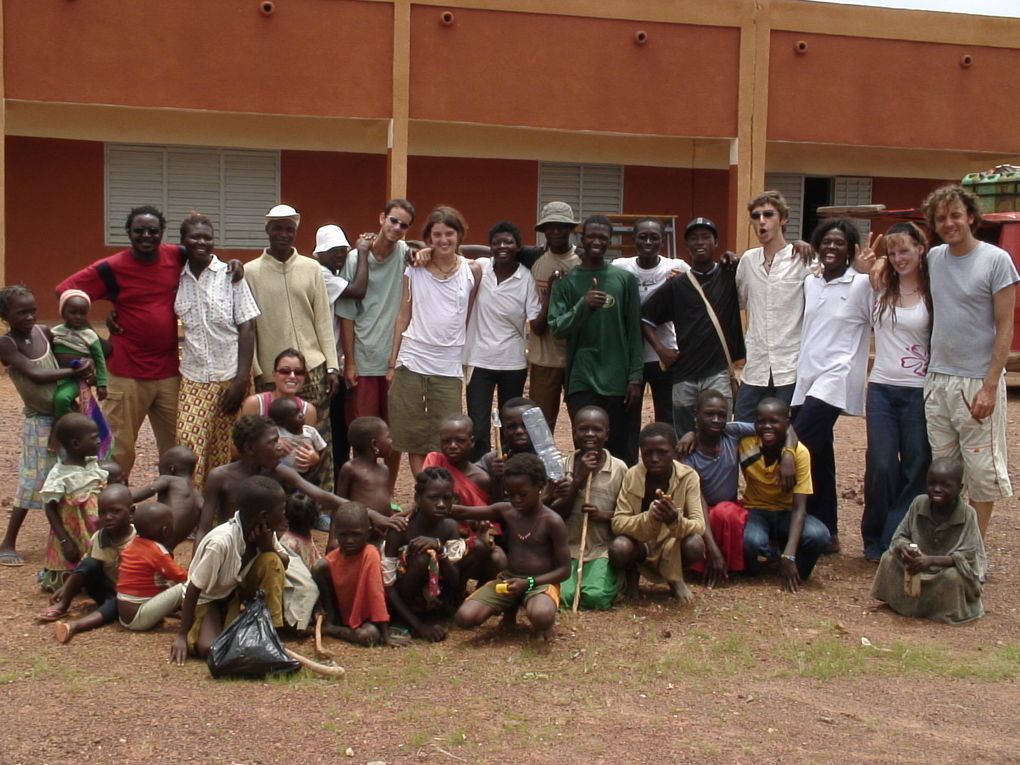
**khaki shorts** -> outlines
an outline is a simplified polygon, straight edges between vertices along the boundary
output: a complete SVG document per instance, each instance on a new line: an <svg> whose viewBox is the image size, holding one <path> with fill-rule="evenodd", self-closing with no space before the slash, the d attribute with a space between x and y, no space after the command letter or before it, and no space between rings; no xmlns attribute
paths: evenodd
<svg viewBox="0 0 1020 765"><path fill-rule="evenodd" d="M1007 469L1006 436L1007 407L1005 377L1000 378L997 390L995 406L991 416L979 422L972 417L967 405L981 388L984 380L977 378L966 378L929 372L924 385L925 409L928 436L933 458L954 457L961 459L964 466L965 483L971 500L977 502L990 502L1013 495Z"/></svg>
<svg viewBox="0 0 1020 765"><path fill-rule="evenodd" d="M508 594L504 595L496 592L496 584L513 578L528 578L504 570L493 580L480 587L471 594L468 599L482 603L499 613L518 607L535 597L543 594L551 598L558 609L560 604L560 584L555 584L538 585L531 591L518 598Z"/></svg>
<svg viewBox="0 0 1020 765"><path fill-rule="evenodd" d="M395 451L420 454L439 450L439 426L443 419L452 414L462 413L463 382L460 378L424 375L412 371L404 367L398 367L394 373L388 394L389 425Z"/></svg>

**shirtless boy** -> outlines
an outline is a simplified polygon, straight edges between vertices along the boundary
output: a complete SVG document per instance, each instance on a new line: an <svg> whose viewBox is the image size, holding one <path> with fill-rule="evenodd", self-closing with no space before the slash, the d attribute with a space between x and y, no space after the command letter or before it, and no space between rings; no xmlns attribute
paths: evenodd
<svg viewBox="0 0 1020 765"><path fill-rule="evenodd" d="M188 446L178 445L164 452L158 463L159 478L147 486L132 492L132 499L135 504L155 496L158 502L169 507L173 515L174 523L174 531L169 549L172 550L185 539L195 528L199 520L204 499L194 486L193 480L198 458Z"/></svg>
<svg viewBox="0 0 1020 765"><path fill-rule="evenodd" d="M463 555L465 545L461 539L457 523L449 515L453 505L453 480L448 471L441 468L425 468L415 479L415 504L408 527L404 532L389 530L384 548L383 573L387 601L391 614L409 627L414 634L434 642L442 641L446 636L446 628L429 620L434 616L451 616L462 599L461 577L456 564Z"/></svg>
<svg viewBox="0 0 1020 765"><path fill-rule="evenodd" d="M348 432L348 440L352 448L353 458L342 466L339 475L337 490L339 495L352 501L359 502L379 514L389 516L393 514L389 469L386 464L392 449L389 427L383 419L373 416L357 417L350 425Z"/></svg>
<svg viewBox="0 0 1020 765"><path fill-rule="evenodd" d="M551 634L560 600L559 586L570 574L570 553L567 543L566 527L561 517L541 502L541 493L548 479L542 461L535 455L519 454L507 461L504 479L510 501L480 508L454 506L453 516L463 520L500 520L505 526L509 547L509 567L493 582L489 582L474 592L456 613L456 623L464 629L480 625L496 613L503 613L504 626L515 625L517 609L523 604L528 619L537 635L548 638Z"/></svg>

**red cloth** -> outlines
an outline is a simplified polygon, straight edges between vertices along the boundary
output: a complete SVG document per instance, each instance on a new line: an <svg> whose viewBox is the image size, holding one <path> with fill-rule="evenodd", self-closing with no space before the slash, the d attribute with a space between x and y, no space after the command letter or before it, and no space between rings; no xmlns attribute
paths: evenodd
<svg viewBox="0 0 1020 765"><path fill-rule="evenodd" d="M709 507L709 521L713 537L722 554L729 571L739 572L745 569L743 536L748 512L740 502L723 501ZM693 571L700 572L704 570L705 565L703 561L691 567Z"/></svg>
<svg viewBox="0 0 1020 765"><path fill-rule="evenodd" d="M386 604L379 549L372 545L366 545L358 555L347 557L338 549L333 550L325 556L342 621L350 628L356 629L366 622L390 622Z"/></svg>
<svg viewBox="0 0 1020 765"><path fill-rule="evenodd" d="M140 262L129 249L97 261L67 278L56 287L58 292L73 288L84 290L93 301L101 299L110 300L117 312L117 322L124 330L123 334L111 336L114 352L108 361L108 371L116 375L139 380L160 380L178 375L178 351L177 320L174 304L183 262L179 246L161 244L154 262ZM116 290L112 295L107 281L115 282ZM92 317L101 322L103 317Z"/></svg>
<svg viewBox="0 0 1020 765"><path fill-rule="evenodd" d="M426 455L422 468L435 467L440 467L450 471L454 481L454 491L459 497L459 504L467 506L478 507L490 505L490 497L460 470L452 465L446 456L439 452L431 452Z"/></svg>
<svg viewBox="0 0 1020 765"><path fill-rule="evenodd" d="M116 592L137 597L153 597L167 588L171 582L183 582L187 580L187 571L177 564L168 551L156 542L137 536L121 552Z"/></svg>

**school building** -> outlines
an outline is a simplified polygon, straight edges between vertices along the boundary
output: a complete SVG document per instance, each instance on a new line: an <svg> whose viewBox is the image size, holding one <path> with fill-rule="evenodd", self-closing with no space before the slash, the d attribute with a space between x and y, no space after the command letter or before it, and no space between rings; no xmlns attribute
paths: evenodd
<svg viewBox="0 0 1020 765"><path fill-rule="evenodd" d="M788 238L808 234L817 205L881 202L891 207L915 206L938 183L1020 158L1020 20L856 7L795 0L305 0L2 0L2 62L0 266L4 283L25 282L38 293L43 317L57 313L52 288L64 275L125 245L124 218L131 205L155 203L169 216L168 241L184 215L194 208L215 218L220 256L250 258L264 245L263 213L279 200L302 212L298 249L310 254L318 225L339 222L351 237L378 228L377 215L386 197L407 195L423 214L438 202L458 206L472 226L469 241L483 241L489 225L504 218L517 222L529 238L541 204L554 198L569 201L578 213L620 212L712 217L731 249L749 245L745 201L765 187L781 188L794 207Z"/></svg>

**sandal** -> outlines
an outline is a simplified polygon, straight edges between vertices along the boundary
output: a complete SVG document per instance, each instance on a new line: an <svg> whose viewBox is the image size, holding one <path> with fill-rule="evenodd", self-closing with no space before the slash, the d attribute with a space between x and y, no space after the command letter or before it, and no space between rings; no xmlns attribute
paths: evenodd
<svg viewBox="0 0 1020 765"><path fill-rule="evenodd" d="M24 560L16 551L10 550L6 551L0 552L0 566L9 567L19 567L24 566Z"/></svg>
<svg viewBox="0 0 1020 765"><path fill-rule="evenodd" d="M38 620L44 622L55 622L67 615L68 611L55 606L48 607L37 616Z"/></svg>

